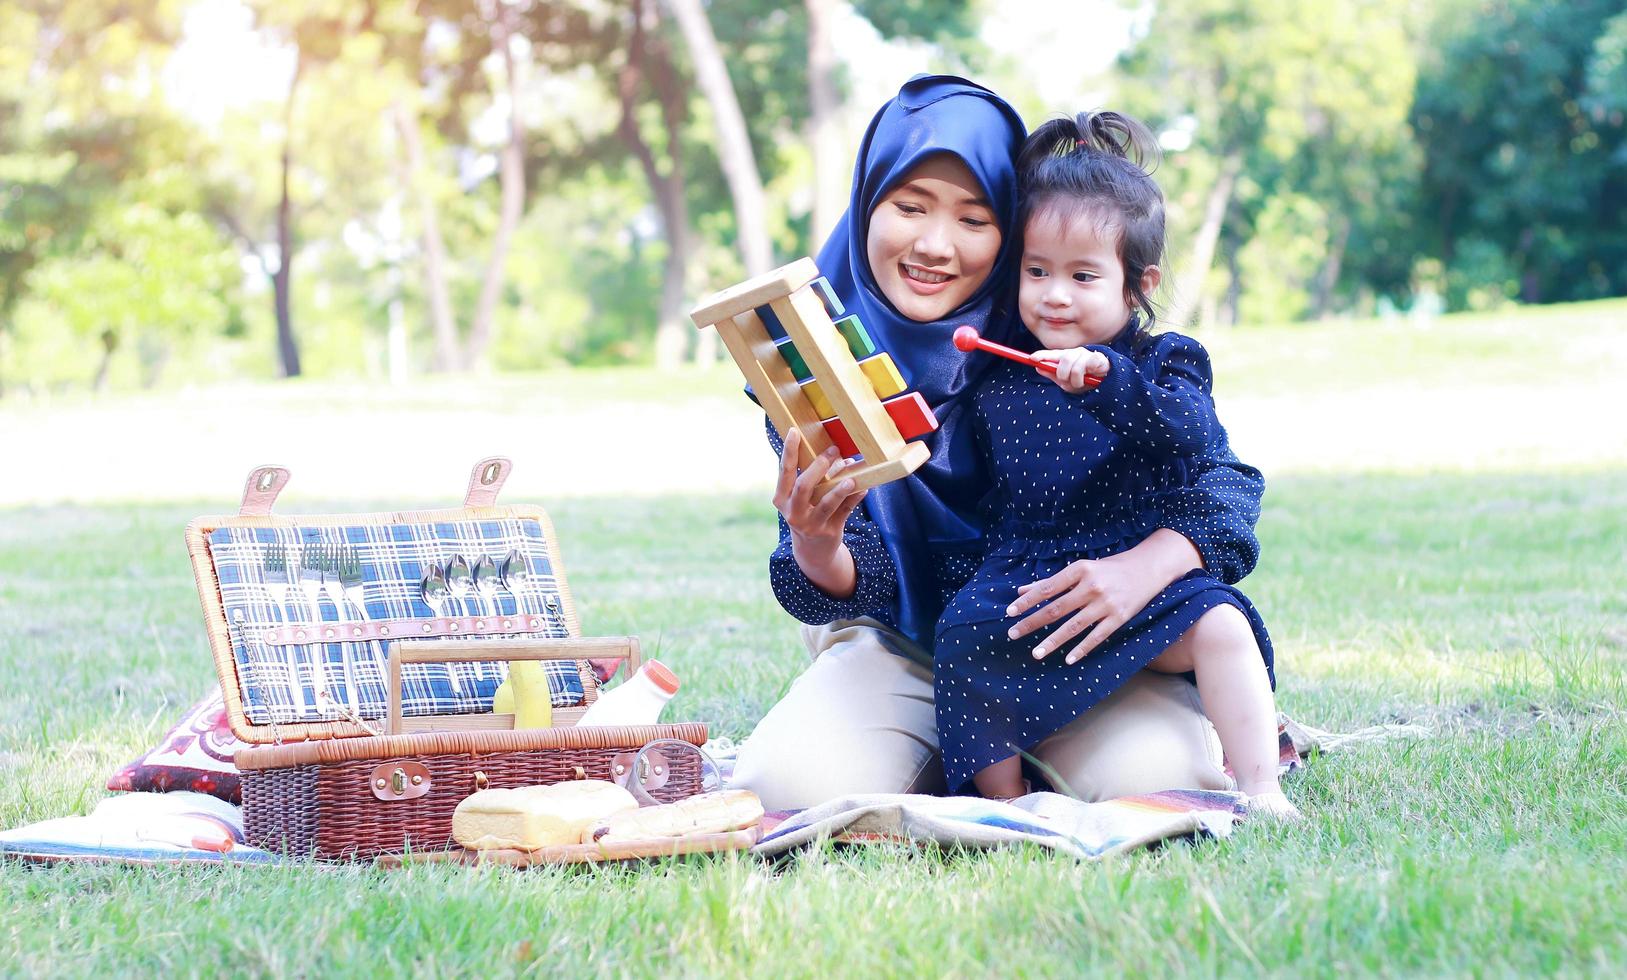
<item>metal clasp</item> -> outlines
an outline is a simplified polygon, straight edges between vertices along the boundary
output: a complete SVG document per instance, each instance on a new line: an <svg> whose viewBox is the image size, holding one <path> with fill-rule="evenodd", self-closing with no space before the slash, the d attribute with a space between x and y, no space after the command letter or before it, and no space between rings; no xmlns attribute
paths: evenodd
<svg viewBox="0 0 1627 980"><path fill-rule="evenodd" d="M415 762L402 762L397 764L386 763L375 768L370 776L369 787L376 799L388 802L418 798L428 793L432 782L429 771L423 764Z"/></svg>

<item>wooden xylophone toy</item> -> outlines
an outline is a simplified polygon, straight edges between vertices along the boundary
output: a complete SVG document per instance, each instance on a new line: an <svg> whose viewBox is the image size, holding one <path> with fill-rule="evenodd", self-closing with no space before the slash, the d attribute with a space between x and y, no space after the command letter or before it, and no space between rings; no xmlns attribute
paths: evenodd
<svg viewBox="0 0 1627 980"><path fill-rule="evenodd" d="M852 478L859 489L905 477L931 456L926 444L906 441L935 431L939 424L922 395L910 391L891 356L878 349L857 315L849 315L809 257L802 259L707 297L690 315L697 328L714 327L782 437L796 426L804 436L799 465L805 468L831 444L845 457L862 457L862 462L848 467L817 488L820 495L842 480Z"/></svg>

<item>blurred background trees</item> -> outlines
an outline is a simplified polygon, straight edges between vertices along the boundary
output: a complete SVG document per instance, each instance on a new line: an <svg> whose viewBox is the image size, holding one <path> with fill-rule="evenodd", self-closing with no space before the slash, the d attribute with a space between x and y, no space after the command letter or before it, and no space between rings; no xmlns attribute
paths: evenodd
<svg viewBox="0 0 1627 980"><path fill-rule="evenodd" d="M561 364L709 361L717 354L683 314L699 295L816 248L846 203L854 150L871 111L915 69L963 72L1012 97L1033 125L1049 114L1108 104L1141 115L1160 135L1173 245L1165 319L1203 329L1250 323L1576 300L1627 293L1627 19L1619 0L1581 0L1558 7L1533 0L1192 0L1078 6L1074 14L1021 0L179 0L14 0L0 7L0 394L163 384L165 378L347 376L402 379L423 371L521 371ZM1092 65L1068 56L1067 31L1085 40L1097 23L1131 25Z"/></svg>

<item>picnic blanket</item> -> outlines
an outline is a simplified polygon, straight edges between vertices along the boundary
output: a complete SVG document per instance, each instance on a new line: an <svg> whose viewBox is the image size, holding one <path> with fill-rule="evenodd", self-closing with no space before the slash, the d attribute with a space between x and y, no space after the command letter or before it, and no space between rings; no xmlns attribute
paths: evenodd
<svg viewBox="0 0 1627 980"><path fill-rule="evenodd" d="M1200 835L1224 838L1245 815L1242 794L1226 791L1172 790L1089 803L1052 792L1037 792L1008 803L969 797L936 797L906 794L869 794L840 797L812 809L768 813L755 854L773 856L821 839L852 844L898 842L979 848L1031 844L1080 859L1099 859L1170 838ZM123 793L101 800L90 815L49 820L0 833L0 855L32 861L94 861L145 864L197 862L275 864L296 860L250 847L243 838L241 808L202 793ZM1283 718L1279 729L1280 765L1285 773L1299 768L1310 753L1335 751L1358 742L1428 735L1427 729L1409 725L1380 725L1345 734L1329 733ZM718 739L706 744L727 782L737 749L731 741Z"/></svg>
<svg viewBox="0 0 1627 980"><path fill-rule="evenodd" d="M1225 838L1246 815L1245 796L1232 791L1172 790L1090 803L1052 792L1036 792L1006 803L971 797L939 797L904 794L867 794L842 797L810 809L772 813L765 818L765 835L753 852L771 856L823 838L842 843L907 842L978 848L1028 843L1083 859L1098 859L1176 837L1203 835ZM1380 725L1345 734L1330 733L1279 715L1279 769L1284 775L1301 767L1310 753L1334 751L1359 742L1426 735L1428 730L1412 725ZM726 772L732 760L732 746L713 746Z"/></svg>
<svg viewBox="0 0 1627 980"><path fill-rule="evenodd" d="M870 794L844 797L786 816L753 848L754 853L772 856L826 837L841 843L904 842L983 848L1028 843L1083 859L1094 859L1138 848L1166 838L1202 834L1224 838L1244 812L1241 793L1177 790L1089 803L1050 792L1036 792L1007 803L971 797L938 797L902 794Z"/></svg>
<svg viewBox="0 0 1627 980"><path fill-rule="evenodd" d="M114 795L101 800L90 814L48 820L0 833L0 855L36 862L79 861L143 864L198 863L280 863L281 857L249 846L244 835L241 808L209 795L190 791L159 793L139 792Z"/></svg>

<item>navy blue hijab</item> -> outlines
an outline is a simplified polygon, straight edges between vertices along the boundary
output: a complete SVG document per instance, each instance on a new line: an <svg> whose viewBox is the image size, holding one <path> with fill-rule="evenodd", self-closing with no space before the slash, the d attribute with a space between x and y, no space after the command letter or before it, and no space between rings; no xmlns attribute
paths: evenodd
<svg viewBox="0 0 1627 980"><path fill-rule="evenodd" d="M1020 232L1016 227L1017 183L1014 161L1027 132L1014 109L990 90L953 75L918 75L874 116L857 155L850 206L817 256L817 264L850 312L857 312L880 348L892 355L911 391L919 392L934 409L941 427L926 439L933 457L909 478L870 489L865 504L894 561L899 577L897 627L929 651L941 607L933 554L975 544L983 534L975 509L986 488L972 438L970 393L976 378L990 366L991 356L962 353L952 346L954 328L969 323L990 339L1007 342L1017 330L1014 301ZM963 305L941 320L924 323L904 317L883 295L868 264L867 239L870 217L883 197L929 156L942 153L956 155L980 181L1002 233L1001 247L988 278Z"/></svg>

